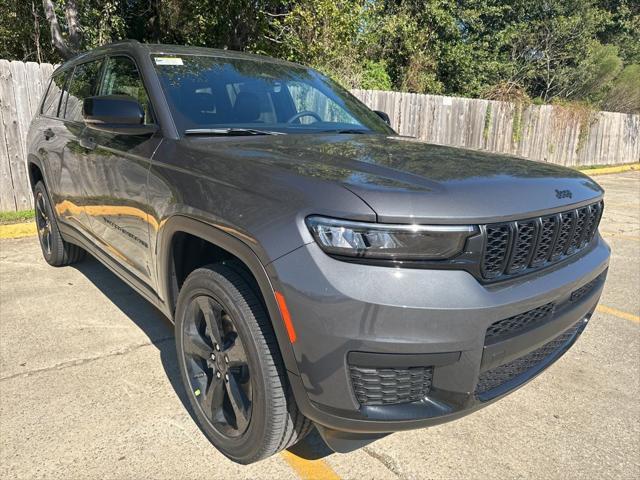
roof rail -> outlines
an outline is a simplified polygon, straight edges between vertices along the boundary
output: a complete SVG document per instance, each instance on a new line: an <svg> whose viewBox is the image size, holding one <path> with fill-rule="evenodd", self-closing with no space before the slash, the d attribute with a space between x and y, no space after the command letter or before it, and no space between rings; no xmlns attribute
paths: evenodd
<svg viewBox="0 0 640 480"><path fill-rule="evenodd" d="M80 57L88 54L95 50L108 47L120 45L132 44L138 46L142 45L138 40L132 39L123 39L117 41L99 46L88 50L84 50L74 53L74 55L64 60L61 65L68 62L72 61Z"/></svg>

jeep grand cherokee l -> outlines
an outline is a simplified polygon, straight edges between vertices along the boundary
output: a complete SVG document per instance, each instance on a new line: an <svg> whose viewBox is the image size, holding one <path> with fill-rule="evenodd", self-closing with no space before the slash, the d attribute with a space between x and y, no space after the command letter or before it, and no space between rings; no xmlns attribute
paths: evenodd
<svg viewBox="0 0 640 480"><path fill-rule="evenodd" d="M71 265L89 252L173 320L180 372L193 413L202 431L219 450L236 462L247 463L262 459L301 440L314 424L331 449L346 452L395 431L425 427L463 416L513 391L557 360L579 337L597 305L608 267L609 249L597 231L603 208L603 190L589 178L571 169L506 156L426 144L394 133L385 114L372 111L331 80L309 68L269 58L233 52L126 41L76 56L55 71L29 133L29 173L34 192L39 237L45 259L53 266Z"/></svg>

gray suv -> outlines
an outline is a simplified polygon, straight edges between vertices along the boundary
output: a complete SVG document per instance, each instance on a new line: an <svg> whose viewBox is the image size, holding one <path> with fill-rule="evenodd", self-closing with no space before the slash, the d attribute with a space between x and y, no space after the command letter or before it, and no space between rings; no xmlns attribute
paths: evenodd
<svg viewBox="0 0 640 480"><path fill-rule="evenodd" d="M610 250L597 231L603 208L603 190L589 178L570 169L506 156L426 144L394 133L383 112L374 112L322 74L299 65L260 56L200 48L141 44L128 40L79 55L56 69L29 132L29 173L34 192L39 236L45 259L54 267L75 263L88 251L174 321L178 362L191 413L208 439L226 456L242 464L257 461L296 443L315 426L330 448L344 453L396 431L425 427L459 418L515 390L552 364L576 341L592 315L605 282Z"/></svg>

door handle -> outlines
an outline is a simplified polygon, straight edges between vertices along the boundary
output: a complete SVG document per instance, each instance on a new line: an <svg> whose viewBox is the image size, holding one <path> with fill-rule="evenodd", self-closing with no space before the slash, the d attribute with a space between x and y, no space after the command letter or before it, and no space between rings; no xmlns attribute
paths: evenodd
<svg viewBox="0 0 640 480"><path fill-rule="evenodd" d="M43 133L44 136L46 140L50 140L51 138L55 136L55 135L54 131L50 128L47 128Z"/></svg>
<svg viewBox="0 0 640 480"><path fill-rule="evenodd" d="M88 149L89 150L94 150L96 147L96 142L94 137L82 137L80 140L80 145L84 148Z"/></svg>

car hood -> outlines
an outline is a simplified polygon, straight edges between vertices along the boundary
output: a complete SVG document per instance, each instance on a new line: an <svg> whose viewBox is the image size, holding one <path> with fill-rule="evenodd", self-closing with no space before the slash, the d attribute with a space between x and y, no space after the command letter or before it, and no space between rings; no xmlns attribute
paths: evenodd
<svg viewBox="0 0 640 480"><path fill-rule="evenodd" d="M313 135L304 134L230 139L224 142L216 142L216 148L209 142L198 142L198 151L213 148L220 154L237 157L279 170L283 169L322 182L338 183L358 196L374 210L379 222L452 223L474 222L482 223L534 216L595 200L603 195L603 190L588 177L577 171L551 164L498 154L429 144L407 137L379 135Z"/></svg>

